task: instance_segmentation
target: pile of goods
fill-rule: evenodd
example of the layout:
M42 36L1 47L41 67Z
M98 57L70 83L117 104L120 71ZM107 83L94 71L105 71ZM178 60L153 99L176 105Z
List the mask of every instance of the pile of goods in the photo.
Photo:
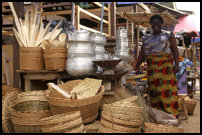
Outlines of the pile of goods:
M96 119L98 114L98 110L100 106L100 103L104 92L104 88L105 87L101 86L102 81L95 79L87 78L83 80L76 80L61 84L57 86L51 85L48 86L52 86L47 90L46 91L46 96L48 101L51 108L51 110L54 115L64 113L76 111L80 111L82 117L83 123L87 123L92 121ZM56 90L58 91L56 93L55 89Z
M12 86L4 85L2 85L2 98L7 94L13 91L21 91L21 90L17 88L13 88Z
M146 127L145 133L184 133L184 129L182 128L171 126L158 124L150 123L145 123L145 127Z
M41 129L43 133L85 133L84 126L82 122L82 120L80 112L72 112L70 113L66 113L55 115L48 117L45 118L40 120Z
M103 108L102 115L100 123L101 123L99 130L100 133L140 133L141 131L141 126L143 125L143 121L142 114L143 108L138 106L136 102L137 102L138 98L137 96L134 96L129 98L110 104L105 104Z
M43 70L44 68L43 49L46 50L44 55L45 61L45 66L47 70L64 70L66 66L67 55L67 51L66 46L67 48L66 39L66 35L65 33L61 33L62 29L58 27L61 25L62 21L59 22L51 32L50 31L50 26L52 22L52 20L47 24L45 28L43 23L41 20L41 14L39 14L39 4L34 4L36 3L32 2L31 6L32 7L25 10L25 19L18 18L12 2L8 2L14 17L14 20L17 27L17 31L15 28L13 29L14 33L19 45L20 45L20 69L23 70Z

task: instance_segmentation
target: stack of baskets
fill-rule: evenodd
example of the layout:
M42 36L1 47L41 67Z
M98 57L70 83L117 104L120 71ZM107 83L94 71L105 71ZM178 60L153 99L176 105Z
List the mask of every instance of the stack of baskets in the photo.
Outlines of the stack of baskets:
M40 123L39 124L40 119L51 116L52 114L50 110L49 106L44 93L43 91L34 91L30 92L23 92L16 95L11 96L9 100L9 110L11 117L12 122L13 124L14 132L17 133L39 133L41 132Z
M46 90L46 96L50 106L51 110L54 115L70 112L76 111L80 111L82 117L83 123L87 123L92 121L96 119L98 114L98 111L100 104L104 91L104 87L102 86L101 85L100 89L96 95L91 97L80 99L67 99L61 96L59 97L54 95L50 89ZM75 86L78 82L78 80L72 87L72 83L67 83L64 88L62 89L66 91L71 91L72 88L73 90L73 86ZM70 90L68 86L69 85L71 85L71 88ZM65 90L65 87L68 88L67 90ZM60 86L58 87L63 87L61 86Z
M131 98L128 98L128 99L110 104L105 104L101 115L101 124L99 130L100 133L140 133L141 131L141 127L143 123L142 113L143 109L143 108L136 106L136 104L131 104ZM128 100L130 101L127 101Z
M20 69L23 70L43 70L44 68L43 52L42 48L40 47L20 47Z
M145 133L184 133L184 129L182 128L171 126L158 124L150 123L145 123L145 128L146 126Z
M45 133L85 133L84 125L83 125L81 116L80 112L72 112L70 113L65 113L52 116L45 118L40 120L41 128L42 132Z
M67 48L56 48L52 49L45 49L43 53L44 53L43 56L44 56L45 64L45 69L48 70L57 70L62 71L66 69L67 55Z

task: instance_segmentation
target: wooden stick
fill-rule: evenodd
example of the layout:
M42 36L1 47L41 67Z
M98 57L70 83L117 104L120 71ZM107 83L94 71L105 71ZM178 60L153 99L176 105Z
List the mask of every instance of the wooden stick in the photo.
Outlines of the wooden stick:
M62 22L62 20L61 20L52 31L52 34L53 34L58 27L59 27ZM52 35L51 35L51 36L52 36Z
M21 48L22 47L24 46L25 47L25 45L23 43L23 42L20 37L18 33L14 27L13 29L14 35L15 35L18 42Z
M62 30L62 28L58 29L56 29L52 35L50 41L52 41L56 39L58 37Z
M66 92L53 83L48 83L48 86L52 87L52 88L58 92L65 97L69 99L70 97L71 99L71 95L70 95Z

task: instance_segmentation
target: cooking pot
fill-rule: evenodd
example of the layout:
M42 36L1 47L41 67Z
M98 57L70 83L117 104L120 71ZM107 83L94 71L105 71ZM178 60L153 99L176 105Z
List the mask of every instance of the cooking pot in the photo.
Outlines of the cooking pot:
M88 40L92 41L97 44L101 44L105 45L107 41L106 40L106 36L98 34L90 34L90 39Z
M68 39L70 40L85 41L89 41L90 32L89 32L86 30L78 30L74 32L69 31L68 33L67 31Z
M123 37L127 38L128 36L127 32L128 33L127 29L125 29L125 28L121 26L121 27L118 28L117 33L117 37L119 38Z

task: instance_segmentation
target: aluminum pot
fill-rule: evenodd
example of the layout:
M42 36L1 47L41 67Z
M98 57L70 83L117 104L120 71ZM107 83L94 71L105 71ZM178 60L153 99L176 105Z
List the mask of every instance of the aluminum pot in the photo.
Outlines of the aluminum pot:
M95 44L94 46L93 42L89 41L69 41L68 54L70 55L75 54L73 55L77 54L81 54L79 53L85 54L83 53L88 54L95 54Z
M73 76L78 76L89 75L94 74L97 70L97 66L91 61L95 60L95 57L70 57L72 58L68 58L67 62L66 69L69 74Z
M90 34L90 39L88 40L92 41L97 44L101 44L105 45L107 41L106 40L106 36L98 34Z
M125 28L121 26L121 27L118 28L117 33L117 37L119 38L123 37L127 38L128 36L128 32L126 28L125 30Z
M68 38L70 40L85 41L89 41L90 33L89 31L85 30L78 30L74 32L67 32Z

